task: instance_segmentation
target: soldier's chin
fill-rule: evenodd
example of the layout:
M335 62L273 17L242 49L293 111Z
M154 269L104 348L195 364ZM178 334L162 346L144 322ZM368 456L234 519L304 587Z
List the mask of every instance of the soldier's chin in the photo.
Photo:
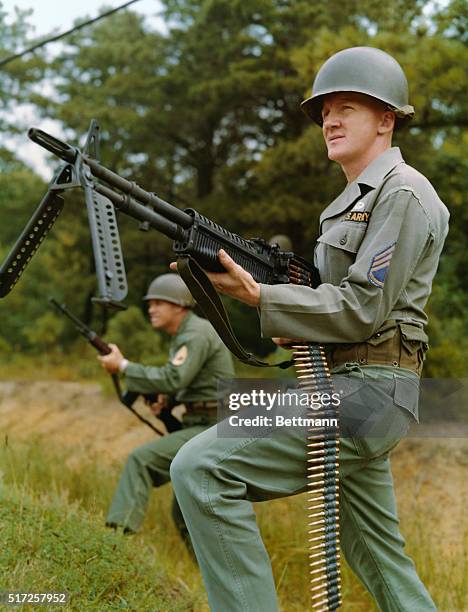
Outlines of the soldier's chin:
M335 161L339 162L342 157L343 157L344 153L344 151L340 150L341 148L338 143L337 141L331 141L333 142L329 143L327 149L328 153L328 157L331 161Z

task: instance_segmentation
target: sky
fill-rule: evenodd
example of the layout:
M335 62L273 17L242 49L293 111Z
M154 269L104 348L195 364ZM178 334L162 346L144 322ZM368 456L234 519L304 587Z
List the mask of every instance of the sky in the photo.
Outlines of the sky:
M82 0L75 2L68 0L0 0L1 9L8 14L7 21L14 21L15 7L22 10L29 9L33 11L28 21L34 28L33 39L40 38L50 33L56 34L71 28L76 19L91 18L98 16L101 6L110 9L124 4L126 0ZM51 179L54 169L46 160L49 155L39 147L28 140L25 133L24 138L19 137L6 143L9 148L14 148L19 157L47 180ZM60 125L56 122L40 119L36 114L32 106L25 105L14 110L18 120L25 121L31 126L40 127L60 137ZM130 6L129 10L145 15L150 25L155 28L163 28L163 23L157 15L160 5L158 0L140 0ZM47 48L52 53L60 48L60 42L50 44Z
M71 27L75 19L87 17L91 18L97 16L101 7L114 8L125 3L125 0L80 0L79 2L51 0L0 0L3 10L13 16L15 7L22 9L32 9L33 13L30 19L31 24L36 28L35 35L39 37L56 29L60 31L65 30ZM154 17L160 6L158 0L140 0L129 7L133 11L152 17L152 23L157 24L158 20Z

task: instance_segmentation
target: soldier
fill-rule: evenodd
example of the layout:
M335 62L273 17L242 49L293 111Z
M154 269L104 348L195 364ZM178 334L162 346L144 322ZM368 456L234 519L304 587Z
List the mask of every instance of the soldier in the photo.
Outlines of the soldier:
M448 212L427 179L405 163L398 148L392 146L392 133L409 122L415 110L408 104L407 80L399 64L382 50L358 46L337 53L324 63L314 81L311 97L302 104L306 114L321 126L329 159L339 163L348 181L345 190L322 212L315 260L323 282L316 290L305 286L259 284L222 250L219 257L227 273L209 275L217 290L259 308L263 336L300 339L327 344L334 375L341 372L347 382L375 381L383 384L365 385L358 394L360 405L382 424L387 423L394 430L390 436L342 437L340 448L340 544L347 559L383 611L427 612L436 608L404 549L404 541L400 533L388 454L417 416L419 377L427 344L425 307L448 228ZM250 502L296 494L306 490L305 456L306 446L303 434L291 429L279 436L236 439L218 438L213 427L184 446L171 467L174 489L188 525L213 612L271 612L278 609L269 558L260 537Z
M164 406L166 396L175 396L176 404L184 404L186 411L181 429L163 437L154 440L134 450L129 456L113 499L106 521L109 526L122 526L126 532L136 532L144 517L151 488L168 482L171 461L184 443L216 422L217 402L217 381L221 378L232 378L234 373L231 355L207 320L200 318L191 311L194 301L183 281L177 274L163 274L153 280L144 299L148 302L148 310L152 327L166 332L172 337L169 352L169 360L164 367L146 366L126 360L118 347L111 344L112 353L98 358L109 373L122 373L128 390L142 393L158 393L158 401L151 407L156 416ZM172 511L173 518L184 540L187 541L185 524L177 504L174 503Z

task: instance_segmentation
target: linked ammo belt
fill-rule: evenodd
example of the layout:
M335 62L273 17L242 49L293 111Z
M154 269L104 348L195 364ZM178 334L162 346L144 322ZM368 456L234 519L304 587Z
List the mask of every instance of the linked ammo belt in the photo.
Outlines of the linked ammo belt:
M331 347L330 358L330 366L333 368L346 363L356 363L360 365L382 365L405 368L411 370L420 376L422 368L426 346L420 340L407 340L403 338L400 330L398 327L390 332L379 332L366 342L351 344L342 344Z

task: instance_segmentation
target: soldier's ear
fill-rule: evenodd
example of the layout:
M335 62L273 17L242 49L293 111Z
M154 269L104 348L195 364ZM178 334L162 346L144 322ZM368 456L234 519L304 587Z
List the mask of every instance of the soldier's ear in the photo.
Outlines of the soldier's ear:
M388 133L393 131L395 124L395 114L392 110L387 110L383 112L378 128L378 133L383 134Z

